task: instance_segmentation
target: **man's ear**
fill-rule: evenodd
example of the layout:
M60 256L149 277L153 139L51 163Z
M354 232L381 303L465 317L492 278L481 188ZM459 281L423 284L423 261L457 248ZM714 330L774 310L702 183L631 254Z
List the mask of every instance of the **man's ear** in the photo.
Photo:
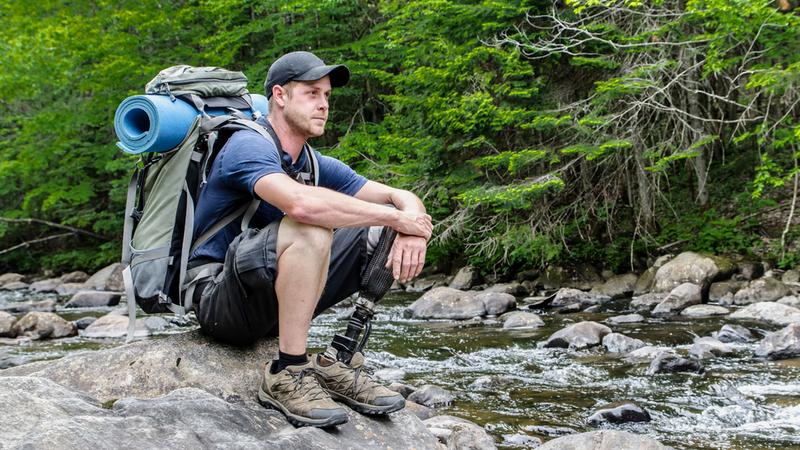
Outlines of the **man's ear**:
M287 91L284 87L279 85L272 86L272 97L275 101L277 105L281 107L285 107Z

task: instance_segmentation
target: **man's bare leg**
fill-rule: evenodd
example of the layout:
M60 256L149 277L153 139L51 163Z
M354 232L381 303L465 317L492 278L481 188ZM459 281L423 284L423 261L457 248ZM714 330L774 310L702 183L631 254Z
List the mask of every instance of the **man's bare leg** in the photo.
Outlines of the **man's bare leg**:
M278 303L279 329L279 348L281 352L294 355L305 354L309 327L316 307L326 282L330 257L332 238L332 230L317 226L299 223L284 216L278 231L277 250L278 265L275 288Z

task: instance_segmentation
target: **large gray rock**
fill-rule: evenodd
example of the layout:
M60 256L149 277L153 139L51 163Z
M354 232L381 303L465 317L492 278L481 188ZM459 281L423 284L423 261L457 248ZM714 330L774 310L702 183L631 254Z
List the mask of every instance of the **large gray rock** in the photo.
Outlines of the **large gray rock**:
M725 324L719 331L712 333L712 336L724 343L743 343L751 341L754 338L748 329L740 325L730 324Z
M702 364L696 360L684 358L674 354L666 352L662 352L651 363L646 371L646 375L652 375L662 373L691 372L696 373L704 373L704 368Z
M438 386L432 385L423 385L411 394L408 396L408 400L428 407L443 406L449 405L453 401L454 397L452 393Z
M426 293L408 307L404 314L407 316L419 319L468 319L477 316L481 316L485 315L485 307L482 301L476 298L475 292L467 291L462 291L445 287L437 287Z
M759 302L772 302L791 294L789 287L780 281L770 277L766 277L750 282L748 286L736 292L733 301L735 305L747 305Z
M755 352L756 356L765 357L775 360L793 358L800 356L800 323L793 323L780 330L769 334L760 342L758 347Z
M611 300L611 296L593 293L588 293L577 289L569 288L562 288L557 292L550 305L554 307L563 307L575 304L580 305L580 309L595 305L603 304Z
M462 290L468 290L479 281L479 275L476 269L471 266L465 266L459 270L449 285L450 288Z
M636 282L634 286L633 295L639 295L647 293L651 290L654 284L655 280L655 275L658 269L654 267L650 267L638 277Z
M429 276L415 279L412 284L406 286L406 291L416 293L423 292L440 287L448 285L447 276L443 274L437 274Z
M689 354L700 359L705 359L714 357L731 356L734 352L732 348L726 344L712 337L703 337L695 339L693 344L689 350Z
M687 307L680 312L680 315L693 318L704 317L723 316L729 314L730 310L722 306L705 304L700 304Z
M800 309L775 302L761 302L749 305L727 316L732 319L745 320L756 320L778 325L786 325L800 322Z
M792 269L788 270L782 275L781 280L784 283L800 283L800 270Z
M667 354L676 355L675 351L671 348L657 346L647 345L643 347L632 351L624 356L625 360L635 363L650 361L652 361L663 354Z
M529 293L527 289L519 282L512 282L508 283L498 283L488 287L483 292L493 292L500 293L509 294L513 296L522 295L528 295Z
M484 291L477 294L475 298L483 303L485 312L481 315L498 315L516 308L516 302L515 298L512 294L497 292Z
M16 337L16 332L13 327L16 322L16 318L12 315L6 312L0 311L0 337L9 337L11 338Z
M800 308L800 296L796 295L790 295L777 300L777 303L783 304L789 306L795 307L796 308Z
M712 283L709 290L709 301L715 302L719 301L728 294L734 295L741 289L747 286L748 282L742 281L727 280Z
M446 444L448 449L459 450L490 450L496 448L494 441L486 432L483 428L476 424L467 420L447 415L439 415L426 420L423 422L428 428L440 441Z
M397 413L384 420L376 420L350 411L350 422L331 431L314 428L295 428L289 425L278 412L242 402L227 402L203 390L195 388L181 388L162 396L146 399L127 397L104 402L40 377L0 377L0 406L4 411L0 418L4 446L11 448L42 448L75 449L90 447L105 448L143 448L162 449L185 448L261 448L283 450L344 448L435 448L436 439L414 415L406 413ZM112 407L102 407L114 401Z
M17 282L25 282L26 278L24 275L16 273L5 273L0 276L0 286L10 283Z
M702 298L701 287L692 283L683 283L672 290L667 297L654 308L651 313L654 316L659 317L676 315L686 307L700 303Z
M646 436L623 431L609 430L594 431L564 436L547 442L537 448L540 450L671 450L671 448L663 445L651 438Z
M738 276L745 280L753 280L760 277L764 274L764 265L758 262L741 262L737 264Z
M545 325L544 321L536 314L530 312L518 311L507 313L501 316L500 319L503 323L503 329L514 329L537 328Z
M56 292L58 287L63 283L60 278L51 278L34 282L30 285L29 289L35 292Z
M0 286L0 289L5 290L14 291L28 289L30 285L26 283L21 281L15 281L17 282L12 282L4 284L5 285Z
M590 292L594 294L598 294L608 296L612 298L619 298L629 296L634 292L634 288L639 277L635 274L630 273L626 274L613 276L607 280L603 284L592 289Z
M610 328L604 325L591 321L585 321L570 325L556 332L548 338L543 347L571 348L580 349L601 344L603 337L612 332Z
M64 283L84 283L89 279L89 275L84 272L80 271L74 271L61 275L60 280Z
M129 322L128 317L113 312L99 318L86 327L81 334L83 337L92 338L121 338L126 336ZM134 337L145 337L151 335L151 330L146 323L146 318L136 319Z
M607 405L598 410L589 417L587 421L590 425L595 427L609 423L614 424L634 422L651 422L651 417L647 410L631 402L624 402Z
M611 333L603 337L602 344L606 349L608 351L612 353L628 353L643 347L647 344L641 340L629 337L619 333Z
M84 284L85 288L89 289L105 291L113 291L120 292L124 291L124 285L122 277L123 266L119 263L113 263L92 275Z
M62 296L71 296L83 290L92 289L98 289L93 287L88 286L83 283L61 283L55 287L55 292Z
M703 287L708 287L716 278L728 275L733 271L734 267L732 263L723 258L698 254L691 252L683 252L659 268L655 276L654 291L659 292L670 292L676 287L684 283L691 283Z
M30 312L18 320L13 327L13 332L18 336L25 336L35 340L49 338L59 338L63 337L74 336L78 334L77 327L71 322L65 320L56 314L48 312Z
M49 299L51 300L38 300L40 301L31 300L19 302L9 302L9 303L0 305L0 310L16 313L41 312L51 312L55 311L56 304L55 300Z
M67 308L102 307L115 306L119 304L121 298L121 294L117 292L91 291L79 291L63 306Z
M639 314L629 314L610 317L605 321L613 325L632 323L639 323L645 320L643 316Z
M667 293L647 293L639 296L633 297L630 306L638 310L647 310L651 309L655 306L662 302L668 295Z

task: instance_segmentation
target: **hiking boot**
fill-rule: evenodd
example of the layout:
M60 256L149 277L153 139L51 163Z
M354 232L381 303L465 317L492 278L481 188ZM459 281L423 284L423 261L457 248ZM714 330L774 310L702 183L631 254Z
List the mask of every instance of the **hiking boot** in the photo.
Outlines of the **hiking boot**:
M340 361L331 362L320 354L312 358L316 377L322 387L330 394L333 399L341 401L356 411L366 414L387 414L402 409L405 405L405 398L397 392L392 391L373 380L370 375L363 370L364 357L362 353L357 352L353 355L350 366Z
M276 374L271 374L268 363L258 394L258 400L263 406L280 410L290 423L298 427L306 426L325 427L342 424L348 421L346 410L335 403L321 387L313 375L314 369L313 362L309 361L304 364L287 367Z

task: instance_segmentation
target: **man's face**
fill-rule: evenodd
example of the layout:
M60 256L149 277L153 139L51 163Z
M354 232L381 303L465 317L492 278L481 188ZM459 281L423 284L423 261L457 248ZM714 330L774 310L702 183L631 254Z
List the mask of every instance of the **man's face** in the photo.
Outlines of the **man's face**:
M317 137L323 134L328 115L328 101L331 91L330 78L327 76L319 80L313 81L295 81L285 94L285 104L283 110L284 118L293 131L301 135L305 138Z

